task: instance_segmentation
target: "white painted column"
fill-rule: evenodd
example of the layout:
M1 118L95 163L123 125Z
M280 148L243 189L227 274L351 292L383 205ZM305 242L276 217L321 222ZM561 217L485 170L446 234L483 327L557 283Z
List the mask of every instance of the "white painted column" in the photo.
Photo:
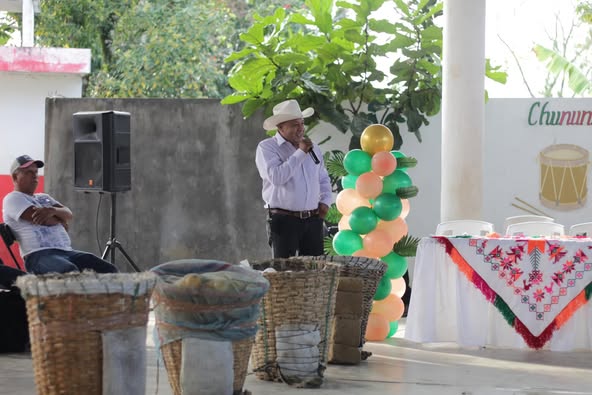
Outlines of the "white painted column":
M34 47L34 9L33 0L22 0L22 40L21 47Z
M485 39L485 22L486 0L444 0L443 53L442 139L441 188L441 220L470 219L482 219L483 191L482 175L483 169L484 101Z

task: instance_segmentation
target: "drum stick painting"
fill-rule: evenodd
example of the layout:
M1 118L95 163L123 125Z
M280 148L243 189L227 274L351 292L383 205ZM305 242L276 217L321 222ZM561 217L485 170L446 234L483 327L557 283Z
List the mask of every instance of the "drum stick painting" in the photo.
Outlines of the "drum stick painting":
M589 152L585 149L579 146L571 144L555 144L545 148L539 153L540 173L540 185L539 196L541 203L545 206L553 209L566 211L580 208L585 205L587 197L587 177L590 163L589 158Z
M515 200L524 205L529 208L527 208L521 207L516 204L511 204L515 207L528 212L534 215L540 215L548 217L552 217L552 216L548 214L518 197L515 197Z

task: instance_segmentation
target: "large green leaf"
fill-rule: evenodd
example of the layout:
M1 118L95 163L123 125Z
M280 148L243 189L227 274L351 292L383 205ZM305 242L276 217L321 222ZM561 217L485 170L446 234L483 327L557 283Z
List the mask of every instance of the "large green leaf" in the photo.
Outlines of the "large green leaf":
M344 166L343 162L345 155L342 151L338 151L336 152L332 152L329 157L325 162L326 167L328 172L331 176L336 178L344 176L348 174Z
M424 14L420 16L419 15L414 18L413 22L417 25L421 25L429 19L432 18L437 15L441 14L443 10L443 2L439 2L428 10L427 13Z
M327 255L334 256L338 255L333 248L332 241L333 241L333 237L331 236L326 236L323 241L324 247L324 254Z
M232 94L227 96L221 100L221 104L227 105L239 103L244 101L248 99L249 97L248 95L242 94L234 93Z
M334 202L330 207L328 212L325 218L325 221L332 224L338 224L340 219L341 219L342 215L338 210Z
M583 94L592 91L592 83L580 69L557 52L544 47L540 45L536 45L534 49L536 55L539 60L546 63L547 69L552 73L556 75L563 73L568 76L568 85L573 92L577 94Z
M395 3L400 11L406 16L411 16L411 14L408 6L405 2L404 0L394 0Z
M503 71L500 71L501 67L499 66L495 67L491 66L491 62L490 59L486 59L486 68L485 73L486 77L494 81L504 84L507 82L507 73Z
M307 0L306 3L310 10L314 18L315 25L317 26L322 33L328 33L331 31L333 24L332 16L333 4L333 0Z
M393 247L393 251L399 255L406 257L412 257L416 255L418 244L419 246L420 239L416 237L408 235L405 235L402 239L397 242Z
M369 25L370 29L376 32L389 33L394 33L395 31L395 25L389 21L383 19L379 20L371 19L369 21Z
M428 40L430 41L437 40L441 41L443 38L442 32L442 28L433 25L426 28L421 31L421 38L422 42L424 42Z
M401 49L406 48L412 45L416 42L414 38L401 34L400 34L393 37L385 46L386 50L389 52L395 52Z
M279 67L288 67L292 66L296 63L310 63L310 57L300 53L282 53L277 55L272 58L273 62Z

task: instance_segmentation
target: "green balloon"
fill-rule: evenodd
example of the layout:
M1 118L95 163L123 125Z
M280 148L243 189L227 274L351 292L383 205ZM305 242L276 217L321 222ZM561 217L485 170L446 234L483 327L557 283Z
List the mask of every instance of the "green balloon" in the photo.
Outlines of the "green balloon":
M408 269L408 264L406 258L394 252L392 252L380 259L387 264L387 268L386 272L384 276L390 279L394 279L402 277Z
M367 153L359 149L350 150L345 156L343 163L346 170L350 175L358 176L362 174L371 170L371 156Z
M333 248L337 254L346 256L350 256L355 252L363 248L363 244L362 239L360 235L351 230L343 230L334 235L333 242L332 241Z
M373 209L376 215L381 219L387 221L393 220L397 218L401 213L402 209L402 205L401 200L397 195L390 193L383 193L377 197L373 205Z
M393 321L389 323L389 327L390 327L387 337L388 338L392 337L397 331L399 326L398 321Z
M358 176L356 176L352 174L348 174L348 175L342 177L341 180L341 184L343 189L355 189L356 183Z
M412 185L412 181L410 177L407 173L402 170L397 169L391 174L383 178L383 188L382 193L391 193L395 194L397 188L404 187L408 187Z
M383 177L383 186L382 193L385 193L396 194L396 189L399 187L395 176L396 170L394 172L387 176Z
M392 288L391 280L385 276L383 276L380 281L378 285L374 296L374 300L376 300L376 301L385 299L391 292Z
M368 207L360 206L353 210L349 219L349 223L351 230L361 235L366 234L370 232L376 228L378 222L378 218L372 209Z

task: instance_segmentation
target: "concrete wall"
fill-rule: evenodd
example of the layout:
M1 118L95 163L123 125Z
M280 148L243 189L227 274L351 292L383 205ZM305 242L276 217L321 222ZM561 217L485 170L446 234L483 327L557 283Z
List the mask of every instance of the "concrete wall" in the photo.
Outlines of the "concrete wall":
M110 209L110 195L104 194L99 208L100 195L96 192L86 193L75 190L73 179L73 162L72 114L79 111L94 111L117 110L131 113L132 191L117 194L117 217L116 236L126 251L141 268L147 269L164 262L185 258L208 258L237 262L243 259L255 260L269 257L271 253L266 243L265 214L261 197L261 183L254 162L256 145L265 136L262 126L263 117L260 113L244 121L239 106L223 106L216 100L114 99L47 99L46 104L45 177L46 191L72 209L74 216L71 234L75 248L98 253L109 238ZM130 270L121 254L117 253L117 266L123 270ZM94 224L98 218L98 233Z

